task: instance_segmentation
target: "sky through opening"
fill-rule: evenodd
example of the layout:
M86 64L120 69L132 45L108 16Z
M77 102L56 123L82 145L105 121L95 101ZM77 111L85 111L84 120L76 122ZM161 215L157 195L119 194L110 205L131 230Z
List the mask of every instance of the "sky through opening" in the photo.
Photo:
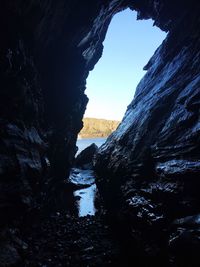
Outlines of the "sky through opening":
M117 120L121 120L125 112L127 107L133 99L136 87L139 82L146 72L142 70L154 52L166 37L166 33L162 31L158 28L153 26L153 20L136 20L136 12L127 9L115 15L110 24L104 43L104 48L102 56L96 65L93 71L91 71L87 80L87 84L86 93L89 98L89 102L84 117L99 118Z

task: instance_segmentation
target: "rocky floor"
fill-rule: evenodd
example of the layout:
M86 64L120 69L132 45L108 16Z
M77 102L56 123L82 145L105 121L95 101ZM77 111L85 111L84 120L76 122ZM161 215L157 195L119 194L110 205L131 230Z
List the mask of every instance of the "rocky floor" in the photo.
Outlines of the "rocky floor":
M108 224L107 224L102 216L89 216L80 218L71 216L66 214L56 213L50 216L50 218L46 219L41 223L32 225L31 229L28 230L23 240L25 241L21 255L22 259L19 266L40 267L56 267L66 266L81 267L97 267L118 266L125 267L130 265L123 260L122 252L120 248L120 243L115 239L115 235Z

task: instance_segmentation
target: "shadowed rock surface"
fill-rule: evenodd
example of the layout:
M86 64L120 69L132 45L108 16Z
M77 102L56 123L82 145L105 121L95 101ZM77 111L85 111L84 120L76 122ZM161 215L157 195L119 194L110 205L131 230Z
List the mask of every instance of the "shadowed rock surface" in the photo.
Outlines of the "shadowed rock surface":
M99 216L93 217L88 216L83 218L79 218L65 213L58 213L50 215L50 217L39 224L36 223L32 225L32 229L26 235L26 242L30 244L28 248L22 253L24 259L20 266L47 266L51 267L58 266L88 266L92 267L109 266L118 266L120 251L120 246L117 240L113 239L113 234L108 224Z
M98 183L99 191L114 221L119 222L132 255L134 251L131 246L137 247L150 266L181 266L188 267L188 260L193 267L200 262L190 262L191 258L197 259L198 243L198 229L191 223L190 228L182 227L181 236L178 227L174 229L173 220L199 214L199 159L200 137L199 132L200 76L199 1L195 0L186 1L142 0L97 0L71 1L67 0L21 1L1 0L0 17L1 41L0 46L0 127L0 199L1 229L0 233L1 259L5 266L11 266L20 261L20 251L27 248L23 242L21 225L31 226L28 217L37 217L40 211L48 213L47 204L51 203L52 208L61 209L60 199L71 202L66 195L73 194L64 182L69 175L76 151L76 141L78 133L82 127L82 119L88 99L84 93L87 75L101 56L103 48L102 44L110 21L114 14L127 7L137 11L139 19L152 18L157 26L169 32L167 38L157 50L145 68L147 73L138 86L135 97L131 103L119 128L100 149L96 162L96 169L99 174ZM174 233L178 238L174 249L170 249L169 242ZM186 253L184 243L194 246L192 253ZM58 229L63 224L57 220ZM61 260L61 266L65 266Z
M92 143L92 144L79 153L75 159L75 166L86 168L90 168L89 169L93 167L92 161L93 161L94 156L97 152L98 150L98 146L94 143Z
M150 258L159 257L164 258L163 251L168 251L168 244L170 237L170 227L175 219L199 213L200 159L199 149L200 145L200 119L200 74L199 61L200 57L199 8L190 14L186 12L181 20L177 22L169 32L164 42L158 49L145 67L146 74L137 87L135 96L128 108L122 122L114 133L108 138L106 143L100 148L96 157L96 169L100 176L98 180L100 192L104 197L105 202L111 210L115 209L115 214L130 224L132 229L133 239L138 240L143 249ZM197 251L198 243L198 230L190 229L182 229L182 236L176 244L176 251L179 255L177 260L181 266L196 266L200 264ZM191 249L194 253L189 252L183 244L187 240L187 245L196 244L196 249ZM116 208L116 199L120 200Z

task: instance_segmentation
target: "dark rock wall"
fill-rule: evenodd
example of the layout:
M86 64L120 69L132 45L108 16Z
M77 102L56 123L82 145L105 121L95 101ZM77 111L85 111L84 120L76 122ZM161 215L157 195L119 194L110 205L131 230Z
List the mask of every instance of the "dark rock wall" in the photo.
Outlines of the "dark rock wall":
M0 177L0 190L1 200L0 211L6 223L8 218L12 219L20 214L39 206L48 198L57 185L63 183L64 179L68 175L76 150L75 144L78 133L82 127L82 118L88 99L84 93L87 74L101 56L103 47L102 42L112 15L125 6L126 4L121 5L123 1L39 1L11 1L1 1L0 16L1 41L0 48L0 75L1 95L0 99L1 125L1 135L0 152L1 158ZM64 188L62 185L57 188Z
M130 105L125 117L117 132L111 137L105 148L102 148L97 159L97 170L104 169L112 176L116 174L120 179L107 179L105 183L109 191L114 193L109 196L115 199L115 193L125 200L134 200L136 185L141 189L141 179L145 185L145 190L153 190L149 181L162 182L169 174L175 172L175 177L182 177L182 171L194 179L199 172L198 158L199 138L198 118L199 114L199 41L198 37L199 21L198 17L199 7L198 1L131 0L83 0L49 0L39 1L7 0L1 1L0 18L1 41L0 46L0 112L1 116L0 167L0 211L3 224L18 217L27 211L39 206L49 198L53 189L67 177L76 149L75 144L77 135L82 126L82 117L88 100L84 93L87 75L101 56L103 47L102 43L112 16L127 6L138 11L138 17L142 19L153 18L157 26L170 32L166 40L147 65L148 72L138 87L135 99ZM186 191L183 181L176 178L169 186L176 186L179 193L181 188L191 198L190 179L187 180L188 186ZM106 195L103 184L101 193Z
M0 158L1 156L0 171L0 177L1 213L13 217L14 213L16 217L17 209L22 210L26 207L34 206L34 198L39 195L38 188L41 181L46 159L45 154L46 146L45 141L42 135L40 124L43 113L43 101L40 87L38 83L36 70L32 60L25 48L22 40L18 39L15 43L10 44L7 48L2 48L0 58L1 58L0 75L1 86L0 107L1 117L0 121L1 127ZM3 220L1 222L8 218L2 215Z
M184 250L182 242L189 247L192 242L192 234L188 237L186 231L178 232L170 239L172 223L175 219L200 213L199 204L200 204L199 189L200 183L199 179L200 175L200 102L200 37L199 33L200 25L199 15L200 7L191 6L179 17L170 30L164 42L158 49L145 67L147 73L138 85L134 99L128 107L122 122L114 133L109 137L107 143L100 148L96 158L96 169L100 176L98 180L100 190L109 208L117 214L121 219L130 223L133 240L139 240L140 246L143 242L143 248L149 255L158 257L161 248L168 248L169 239L173 244L175 236L176 248L182 256L182 266L187 266L194 255ZM190 225L190 231L196 227ZM193 266L199 266L197 261ZM183 234L181 241L178 239Z
M199 66L198 62L199 58L199 30L198 11L191 17L187 14L179 24L170 31L166 39L158 49L148 63L144 68L147 72L137 87L134 99L128 107L122 122L116 131L109 138L105 146L102 147L98 157L102 160L108 155L104 161L107 167L113 173L119 171L120 167L120 160L125 154L123 165L125 169L135 161L139 161L142 159L151 155L154 161L163 161L176 158L181 159L189 157L191 159L198 159L199 131L198 127L199 119ZM184 32L180 30L184 27Z

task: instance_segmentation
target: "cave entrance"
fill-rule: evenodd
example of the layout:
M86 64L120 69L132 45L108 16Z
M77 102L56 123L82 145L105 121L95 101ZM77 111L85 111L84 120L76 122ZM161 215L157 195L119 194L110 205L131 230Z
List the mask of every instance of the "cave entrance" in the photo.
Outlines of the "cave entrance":
M103 44L104 48L103 54L93 71L91 71L87 80L87 84L86 93L89 98L89 102L84 117L84 127L80 133L77 141L78 153L90 146L84 153L76 158L76 166L81 169L75 168L71 170L70 178L71 182L76 183L83 184L87 183L87 188L75 191L74 196L78 198L77 206L79 216L94 215L96 211L95 202L96 194L97 190L95 182L95 176L92 167L92 157L96 150L95 145L89 146L93 143L100 147L106 140L108 135L115 130L122 119L128 105L134 97L136 86L144 75L143 67L146 65L156 49L161 43L166 36L166 34L156 27L152 27L153 22L152 20L136 22L137 13L127 9L114 16L110 24Z
M156 26L153 27L153 19L137 21L137 12L127 9L116 14L113 18L110 24L103 44L104 48L103 54L93 71L90 72L87 81L86 93L89 98L89 103L88 103L84 118L84 127L80 133L78 138L77 145L79 148L79 152L92 143L96 143L98 146L102 144L106 138L117 126L122 119L128 105L134 97L135 90L137 85L146 72L143 69L153 54L156 49L166 37L166 33L162 31ZM113 120L107 122L103 120Z

